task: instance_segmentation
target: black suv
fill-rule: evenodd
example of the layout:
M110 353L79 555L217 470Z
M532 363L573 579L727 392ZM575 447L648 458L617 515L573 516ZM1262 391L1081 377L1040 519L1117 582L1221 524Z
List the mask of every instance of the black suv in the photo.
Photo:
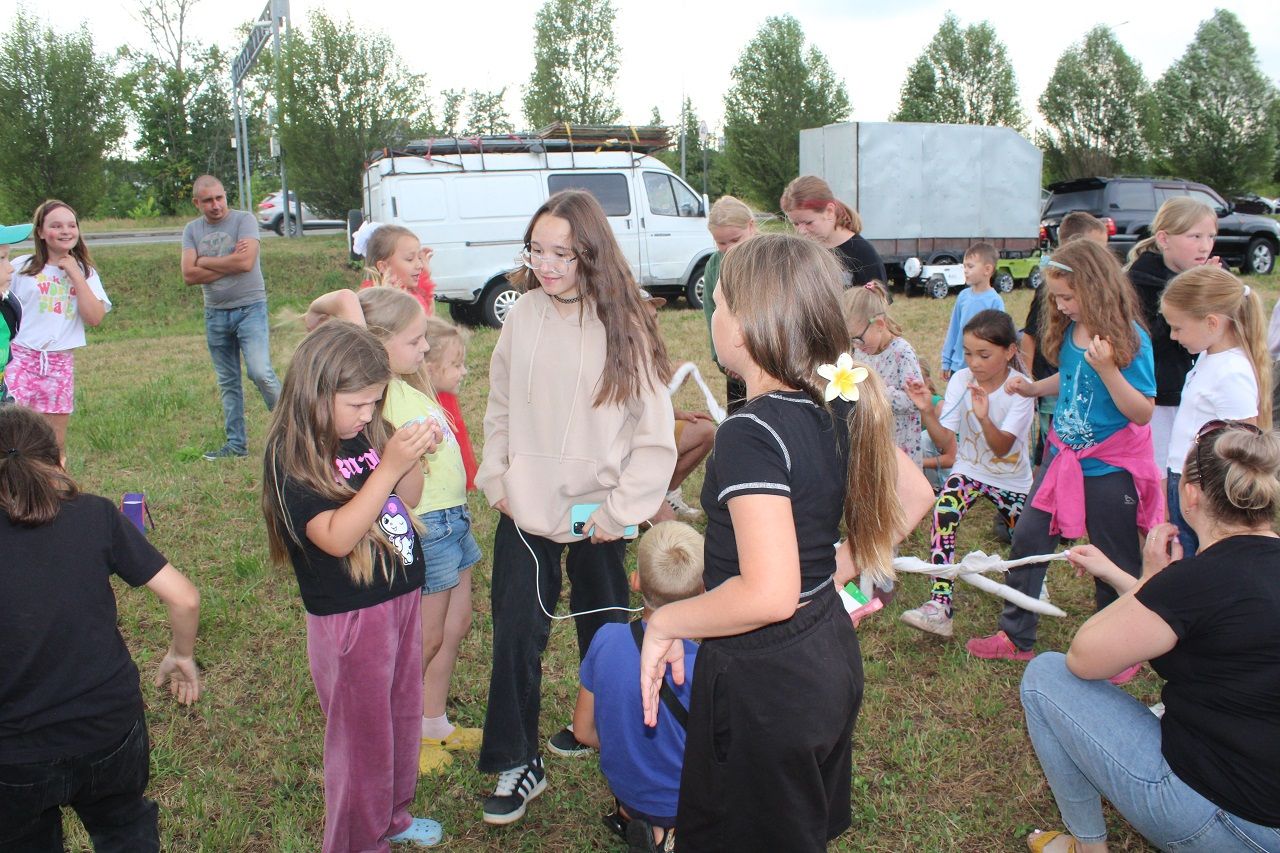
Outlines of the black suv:
M1151 223L1159 207L1170 198L1186 195L1203 202L1218 212L1219 220L1214 253L1227 263L1247 273L1265 275L1273 270L1277 253L1280 249L1280 223L1268 217L1234 212L1234 207L1208 186L1186 180L1126 177L1093 177L1055 183L1049 187L1051 194L1042 212L1042 234L1050 245L1056 245L1058 225L1066 214L1079 210L1092 214L1107 223L1110 247L1123 258L1137 241L1149 236Z

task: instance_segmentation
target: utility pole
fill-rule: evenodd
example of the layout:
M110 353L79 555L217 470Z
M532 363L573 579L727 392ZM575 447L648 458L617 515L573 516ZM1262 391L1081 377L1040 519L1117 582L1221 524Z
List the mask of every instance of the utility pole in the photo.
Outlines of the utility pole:
M703 196L708 195L708 154L709 130L706 121L702 120L699 126L699 138L702 151L702 172Z
M682 99L680 117L680 147L681 165L680 174L682 179L686 179L687 148L686 141L686 110L687 102L682 86Z

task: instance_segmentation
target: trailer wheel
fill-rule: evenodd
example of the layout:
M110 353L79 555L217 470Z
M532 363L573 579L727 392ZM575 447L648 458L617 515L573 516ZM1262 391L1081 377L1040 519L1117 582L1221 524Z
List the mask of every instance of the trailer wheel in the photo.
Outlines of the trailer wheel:
M1044 284L1044 275L1042 270L1039 266L1035 266L1029 274L1025 282L1026 287L1033 290L1037 290Z
M1007 271L1002 271L997 273L994 279L994 289L1000 293L1005 294L1012 292L1015 286L1015 281L1011 273Z
M949 292L949 286L944 276L940 274L935 274L929 278L925 286L926 292L932 297L936 299L945 299Z

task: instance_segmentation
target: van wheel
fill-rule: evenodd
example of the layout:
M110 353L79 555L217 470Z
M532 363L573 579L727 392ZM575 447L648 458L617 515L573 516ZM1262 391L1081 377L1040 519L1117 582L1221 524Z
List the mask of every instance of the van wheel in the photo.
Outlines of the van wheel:
M932 297L936 299L946 299L950 289L945 277L940 274L935 274L929 278L925 286L926 292Z
M994 289L1000 293L1005 294L1013 291L1015 284L1012 274L1007 271L1001 271L994 277Z
M505 278L497 278L487 286L476 307L481 322L493 328L501 328L509 311L521 295Z
M1248 245L1243 272L1258 275L1268 275L1275 267L1275 248L1267 239L1259 237L1252 240Z
M689 279L685 289L685 298L690 309L702 309L704 305L705 281L705 271L706 261L704 260L696 266Z
M1039 266L1035 266L1031 271L1025 281L1025 286L1030 289L1037 290L1044 284L1044 275L1042 270Z
M347 245L349 252L349 258L354 263L359 263L363 260L361 256L355 254L353 247L353 237L355 233L364 223L364 218L362 210L358 209L350 209L347 214Z

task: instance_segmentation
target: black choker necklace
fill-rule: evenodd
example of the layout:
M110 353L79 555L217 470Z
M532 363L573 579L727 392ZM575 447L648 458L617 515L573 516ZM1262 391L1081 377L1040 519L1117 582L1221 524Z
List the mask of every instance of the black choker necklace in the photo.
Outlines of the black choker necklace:
M568 305L580 302L583 298L583 294L579 294L578 296L571 298L564 298L554 294L548 293L549 296L558 303Z

